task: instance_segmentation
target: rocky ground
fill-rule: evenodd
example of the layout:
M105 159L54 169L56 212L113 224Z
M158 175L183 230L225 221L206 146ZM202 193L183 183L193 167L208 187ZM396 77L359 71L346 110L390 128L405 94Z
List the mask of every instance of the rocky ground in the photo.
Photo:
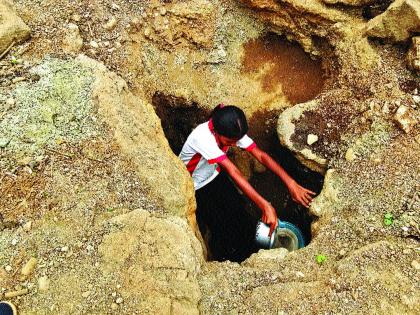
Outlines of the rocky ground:
M21 314L416 314L420 313L419 259L419 172L420 40L420 3L415 0L376 1L372 0L300 0L270 1L251 0L131 1L70 1L0 0L0 298L15 303ZM206 250L195 222L195 200L190 176L171 149L184 138L175 139L172 133L182 121L186 133L219 102L232 103L242 107L252 122L258 127L257 140L267 141L265 134L274 134L275 124L279 140L310 168L325 175L323 189L309 210L313 218L311 243L303 249L289 253L283 249L258 252L242 263L206 262ZM233 157L247 176L264 171L244 155Z

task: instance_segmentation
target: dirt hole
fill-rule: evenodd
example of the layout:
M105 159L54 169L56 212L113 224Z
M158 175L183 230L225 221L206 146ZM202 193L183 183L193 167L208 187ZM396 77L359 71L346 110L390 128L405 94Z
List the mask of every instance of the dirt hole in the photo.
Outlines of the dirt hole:
M215 212L215 201L211 198L204 201L204 207L213 210L212 215L216 213L223 224L212 225L208 222L214 219L207 212L199 218L201 232L207 244L209 252L209 260L223 261L228 260L241 262L258 250L254 243L254 236L256 223L261 216L260 210L251 202L240 194L232 184L228 177L222 174L217 177L218 185L205 192L211 195L225 194L224 202L233 206L221 213ZM280 145L276 133L276 123L279 112L259 112L248 118L250 127L249 135L265 150L274 158L301 184L317 193L321 190L323 177L317 173L311 171L298 162L291 153ZM153 104L157 113L161 120L164 132L174 153L179 154L186 139L192 130L199 124L206 121L209 116L209 112L200 109L196 103L188 102L184 99L165 95L157 92L153 98ZM250 182L256 189L262 195L273 204L277 211L280 219L295 224L303 233L307 245L311 239L311 227L312 219L307 210L292 201L287 190L280 180L269 171L252 171ZM242 151L233 150L229 154L231 159L235 162L240 158L240 154L249 154ZM233 223L237 224L236 231L232 231ZM238 212L242 214L238 219ZM254 160L249 156L249 161ZM213 225L213 229L208 228Z
M209 252L209 260L223 261L228 260L241 262L260 249L255 246L254 239L256 224L261 216L261 211L238 191L227 175L222 173L215 179L218 185L208 185L200 189L204 193L196 195L197 202L201 205L196 212L198 223ZM280 87L292 104L312 100L323 89L325 77L321 61L311 59L299 45L291 43L276 34L270 33L244 44L244 54L242 62L242 72L254 76L261 81L263 89L270 91ZM247 169L250 182L256 190L274 206L280 219L296 225L301 231L307 245L311 240L311 224L313 219L305 208L293 202L286 188L279 178L270 171L265 170L247 153L235 148L229 151L229 157L240 167ZM280 145L276 130L277 118L281 111L261 111L248 118L250 129L249 134L259 146L277 160L294 179L305 187L319 193L322 187L323 176L306 168L286 149ZM190 132L199 124L208 120L211 112L202 109L198 104L179 97L156 92L152 99L152 103L161 121L163 130L174 153L178 155ZM223 211L216 211L220 204L219 196L223 196Z

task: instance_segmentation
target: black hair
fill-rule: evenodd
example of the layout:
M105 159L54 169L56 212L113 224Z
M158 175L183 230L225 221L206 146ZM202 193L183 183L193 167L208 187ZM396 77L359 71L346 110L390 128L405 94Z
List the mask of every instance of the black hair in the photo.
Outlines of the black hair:
M243 137L248 131L248 124L244 112L239 108L235 106L231 105L227 105L219 104L213 111L211 115L215 132L219 134L228 138L235 139L239 139Z

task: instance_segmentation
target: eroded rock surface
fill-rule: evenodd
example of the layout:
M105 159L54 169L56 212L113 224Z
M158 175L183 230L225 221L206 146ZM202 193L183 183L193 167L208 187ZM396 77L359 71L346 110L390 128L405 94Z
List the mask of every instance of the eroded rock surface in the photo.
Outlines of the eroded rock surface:
M368 22L366 33L369 36L389 39L397 42L404 41L410 38L412 34L414 34L420 31L420 4L418 0L396 0L390 5L386 11Z
M376 1L351 0L299 1L244 0L239 2L208 0L159 2L106 1L100 7L95 2L18 0L13 5L35 34L28 44L15 47L0 63L0 155L1 175L0 188L0 297L11 299L23 314L137 314L247 314L368 313L419 314L418 254L419 242L419 146L418 113L420 84L417 77L406 68L405 48L366 39L365 30L380 20L383 30L396 11L391 8L369 21L361 15L365 5L377 5ZM180 109L193 108L194 115L202 117L220 101L240 105L249 116L261 134L278 132L281 141L310 167L326 173L323 190L308 209L313 217L311 243L301 250L289 253L282 250L260 251L241 264L226 262L204 262L203 250L196 236L192 182L187 172L170 148L155 109L165 102L169 116ZM294 85L276 77L266 85L266 81L280 72L275 66L277 54L266 53L269 62L262 61L258 43L277 48L267 40L282 35L319 58L326 77L322 89L301 101L292 101L285 91ZM391 24L392 41L412 35L412 29L403 22ZM249 177L265 170L244 158L239 163ZM78 27L74 49L66 50L69 22ZM258 67L247 72L243 63L254 58ZM397 12L401 21L413 21L411 13ZM309 135L317 135L317 141L308 143ZM305 80L298 79L296 85L305 86ZM79 50L84 54L76 58L72 55Z
M5 0L0 0L0 26L1 24L0 33L0 52L3 52L7 47L13 43L20 43L28 38L30 34L30 29L22 20L16 13L13 9L11 3Z
M412 38L412 44L409 51L407 55L407 58L408 66L412 69L418 73L420 73L420 36L416 36Z

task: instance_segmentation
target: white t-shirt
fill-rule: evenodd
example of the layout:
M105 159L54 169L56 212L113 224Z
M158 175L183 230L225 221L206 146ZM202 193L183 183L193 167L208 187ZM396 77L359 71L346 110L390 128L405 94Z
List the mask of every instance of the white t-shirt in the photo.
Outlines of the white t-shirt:
M217 163L222 161L227 158L226 153L229 147L221 147L217 142L213 129L213 125L211 120L208 121L197 126L191 133L187 139L179 155L180 159L184 162L193 179L195 190L197 190L212 181L220 172L220 168ZM256 145L252 139L245 134L242 138L237 141L236 146L237 146L250 152Z

